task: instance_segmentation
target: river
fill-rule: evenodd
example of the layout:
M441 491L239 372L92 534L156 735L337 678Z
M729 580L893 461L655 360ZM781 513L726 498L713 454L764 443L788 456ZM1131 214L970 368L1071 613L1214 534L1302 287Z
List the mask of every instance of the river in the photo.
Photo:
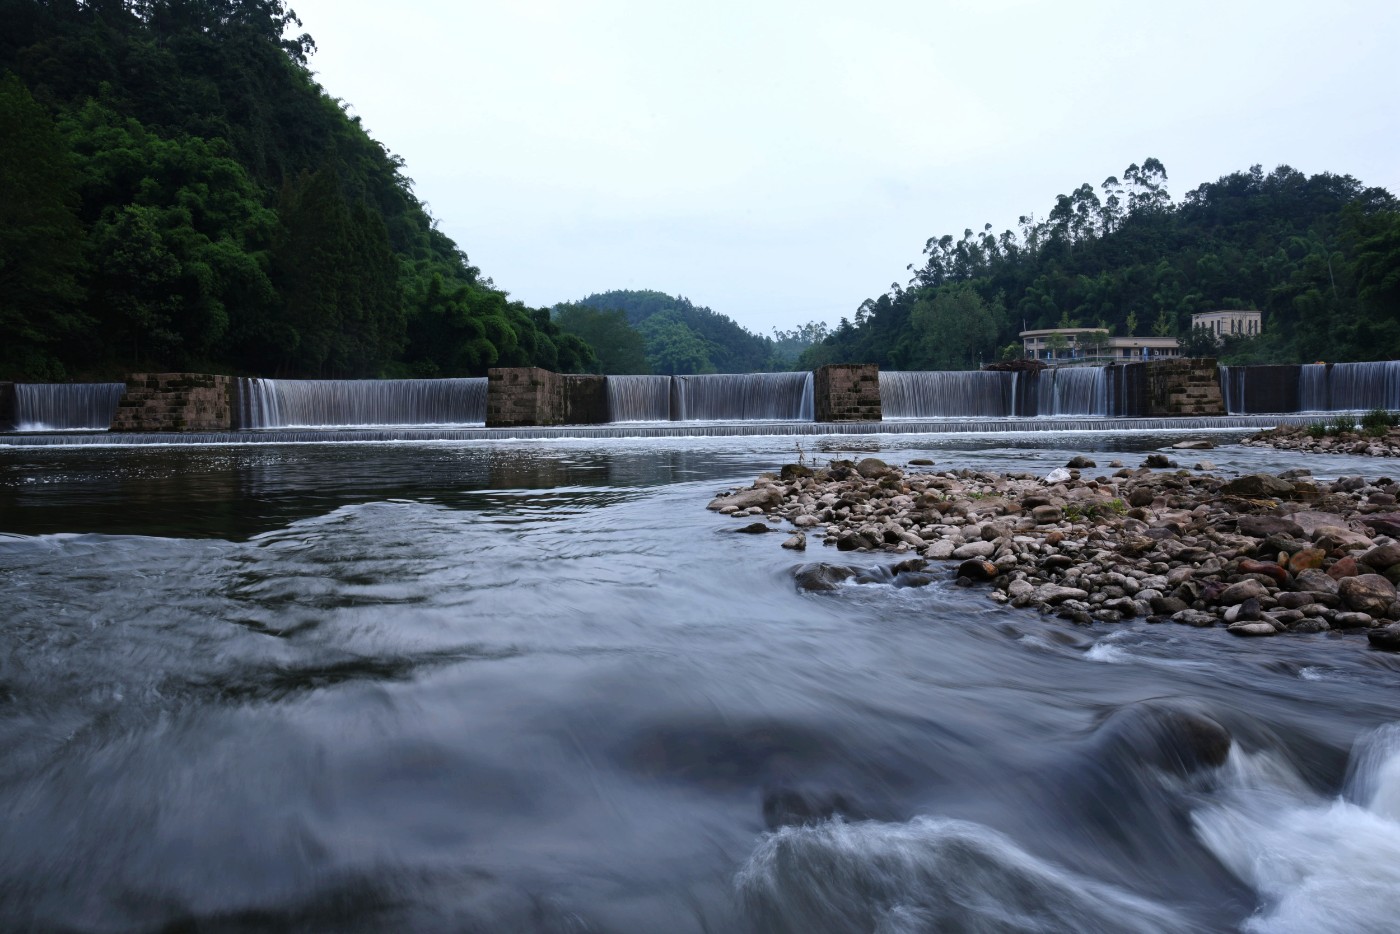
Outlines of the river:
M1359 634L1254 638L1140 621L1084 627L991 603L984 590L956 588L947 569L927 588L851 583L832 593L798 593L791 570L803 560L888 565L895 556L782 551L779 536L731 535L737 523L704 509L715 492L797 459L861 456L1044 474L1077 453L1128 462L1186 435L1032 433L990 436L764 437L0 449L0 928L113 932L166 930L743 932L748 931L1393 931L1400 880L1400 656L1370 650ZM1225 474L1308 465L1320 476L1393 473L1390 462L1340 456L1308 459L1236 445L1238 433L1216 433L1217 450L1177 454L1186 465L1208 456ZM1233 738L1223 764L1182 764L1180 725L1218 722Z

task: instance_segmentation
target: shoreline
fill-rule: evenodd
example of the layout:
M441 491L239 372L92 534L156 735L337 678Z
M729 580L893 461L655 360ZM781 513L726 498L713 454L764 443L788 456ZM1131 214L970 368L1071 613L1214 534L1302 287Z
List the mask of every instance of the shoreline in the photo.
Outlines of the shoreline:
M1319 484L1306 469L1222 479L1208 460L1196 461L1194 470L1181 469L1165 454L1155 453L1134 469L1115 462L1102 472L1090 458L1079 456L1045 476L972 470L938 471L933 462L916 458L902 468L877 459L837 460L817 469L796 463L715 498L707 508L732 517L762 520L732 531L762 533L789 526L783 548L805 552L809 538L843 553L881 553L905 556L885 578L897 586L923 586L939 578L938 568L952 565L958 585L988 587L990 600L1086 624L1134 619L1199 627L1223 625L1236 636L1337 632L1366 636L1375 647L1400 651L1400 506L1400 482L1349 477ZM796 586L805 591L831 590L844 580L868 580L869 570L820 560L795 569Z

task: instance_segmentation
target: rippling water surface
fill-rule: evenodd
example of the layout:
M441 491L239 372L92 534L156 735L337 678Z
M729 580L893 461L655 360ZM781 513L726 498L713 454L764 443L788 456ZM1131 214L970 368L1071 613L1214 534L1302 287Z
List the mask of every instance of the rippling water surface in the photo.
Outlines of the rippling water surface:
M791 437L683 440L0 450L0 927L37 930L964 931L1390 931L1400 882L1400 663L1353 635L1240 640L1221 632L1135 622L1085 627L998 606L946 578L924 589L852 584L831 594L798 594L790 570L802 560L852 560L817 546L796 557L770 536L742 536L704 506L716 491L796 458ZM897 463L922 455L947 466L1046 472L1079 451L1127 461L1180 435L803 438L806 458L871 452ZM1179 456L1234 472L1299 464L1230 444ZM1389 463L1340 457L1306 461L1318 474L1385 474ZM1226 754L1213 723L1233 737Z

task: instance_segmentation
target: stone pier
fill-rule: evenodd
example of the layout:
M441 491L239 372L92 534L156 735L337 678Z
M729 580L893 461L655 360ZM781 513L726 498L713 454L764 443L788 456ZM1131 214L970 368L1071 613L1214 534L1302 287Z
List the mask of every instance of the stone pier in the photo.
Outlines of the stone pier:
M1226 411L1221 391L1219 370L1215 358L1196 358L1155 361L1147 364L1148 401L1147 416L1154 417L1193 415L1212 416L1225 415Z
M0 431L12 431L17 427L16 395L14 383L10 382L0 382Z
M492 368L488 370L486 427L530 427L534 426L602 424L609 420L606 384L604 376L559 374L540 368Z
M876 364L834 364L821 367L814 374L814 413L816 422L882 421L882 413L878 368Z
M184 373L128 374L126 392L118 403L111 427L111 431L128 432L209 431L227 431L232 429L233 378L226 376Z

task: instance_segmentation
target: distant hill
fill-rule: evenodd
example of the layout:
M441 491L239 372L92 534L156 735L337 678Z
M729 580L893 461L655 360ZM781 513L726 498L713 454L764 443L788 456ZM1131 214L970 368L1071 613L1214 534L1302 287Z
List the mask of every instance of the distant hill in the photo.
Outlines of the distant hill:
M819 324L771 338L753 334L725 315L692 303L689 299L651 290L618 290L590 295L580 301L556 305L553 317L565 331L579 334L595 347L607 373L650 372L662 374L739 373L790 369L800 351L812 342L801 335L821 332ZM629 347L624 362L613 350L620 347ZM618 316L609 323L601 322L600 317L609 312ZM640 340L640 360L634 349Z
M867 301L801 358L807 368L830 362L861 361L896 369L964 369L1020 352L1019 330L1062 326L1101 327L1118 335L1177 335L1199 352L1215 353L1228 363L1279 363L1400 358L1400 206L1392 194L1344 175L1305 175L1285 165L1265 174L1259 165L1197 187L1175 204L1168 193L1166 167L1151 157L1094 187L1087 183L1057 198L1045 217L1023 216L1017 231L995 232L990 226L929 239L908 285ZM1260 309L1264 334L1251 340L1228 340L1218 347L1207 334L1189 334L1191 313L1222 309Z

